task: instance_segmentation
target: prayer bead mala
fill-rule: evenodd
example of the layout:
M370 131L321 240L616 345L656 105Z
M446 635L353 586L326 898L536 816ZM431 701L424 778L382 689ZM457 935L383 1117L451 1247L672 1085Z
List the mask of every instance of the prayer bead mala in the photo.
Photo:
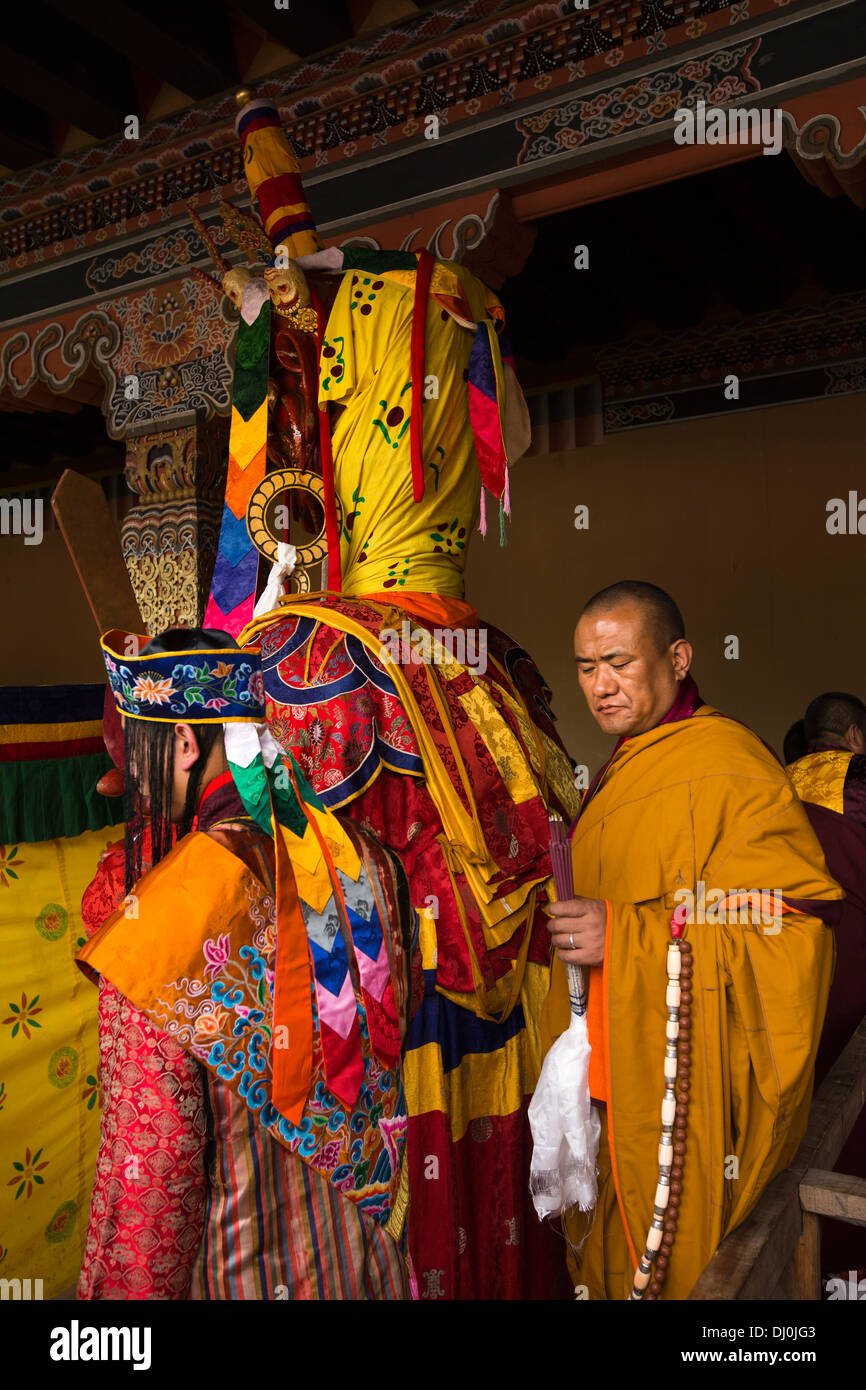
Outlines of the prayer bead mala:
M659 1175L654 1201L654 1212L644 1252L640 1259L628 1301L656 1300L662 1290L675 1238L682 1192L690 1082L690 1043L693 963L690 944L681 940L683 925L675 920L671 922L672 942L668 945L666 1004L668 1011L664 1068L665 1092L662 1104L662 1127L658 1153Z

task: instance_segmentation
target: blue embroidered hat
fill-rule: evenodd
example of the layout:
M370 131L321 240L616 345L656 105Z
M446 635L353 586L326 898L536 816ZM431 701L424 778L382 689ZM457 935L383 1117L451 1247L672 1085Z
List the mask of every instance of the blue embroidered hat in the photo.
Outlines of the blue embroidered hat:
M100 643L113 696L119 712L127 717L158 722L227 723L240 721L261 722L264 718L264 687L258 648L240 650L229 635L205 629L200 635L215 645L203 648L191 640L187 649L183 649L184 630L175 630L180 643L179 649L147 651L148 645L159 646L159 639L115 629L103 635ZM199 634L191 631L188 636L193 639Z

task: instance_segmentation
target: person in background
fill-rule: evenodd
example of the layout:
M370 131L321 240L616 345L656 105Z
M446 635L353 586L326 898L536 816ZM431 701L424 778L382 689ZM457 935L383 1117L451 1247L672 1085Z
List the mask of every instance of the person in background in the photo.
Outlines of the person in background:
M820 1084L866 1014L866 706L856 695L840 692L825 692L811 701L803 719L806 748L792 759L786 746L787 771L822 846L829 870L846 892L840 919L835 929L836 966L816 1062L816 1086ZM826 1218L822 1223L822 1266L826 1271L866 1273L866 1229ZM839 1172L866 1179L866 1110L856 1122L834 1167Z

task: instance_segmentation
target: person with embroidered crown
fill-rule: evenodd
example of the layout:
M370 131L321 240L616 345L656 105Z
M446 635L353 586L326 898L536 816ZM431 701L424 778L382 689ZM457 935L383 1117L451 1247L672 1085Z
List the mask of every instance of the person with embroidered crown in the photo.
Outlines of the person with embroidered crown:
M111 688L124 721L127 800L125 874L114 909L104 922L106 892L88 894L90 937L76 959L99 988L100 1074L105 1109L78 1296L82 1299L399 1299L408 1296L406 1264L390 1226L399 1183L407 1121L399 1052L409 1010L407 961L412 948L412 915L402 869L369 833L326 812L295 764L262 735L262 680L257 651L240 651L228 633L174 628L153 639L114 630L101 643Z

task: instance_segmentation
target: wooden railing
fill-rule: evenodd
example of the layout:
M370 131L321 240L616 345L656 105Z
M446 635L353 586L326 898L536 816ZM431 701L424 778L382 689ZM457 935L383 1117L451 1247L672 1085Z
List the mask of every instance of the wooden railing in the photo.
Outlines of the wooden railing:
M721 1243L689 1295L689 1300L820 1300L820 1224L823 1216L866 1227L866 1181L831 1171L866 1100L866 1022L864 1018L813 1099L806 1134L790 1166L769 1183L749 1217Z

